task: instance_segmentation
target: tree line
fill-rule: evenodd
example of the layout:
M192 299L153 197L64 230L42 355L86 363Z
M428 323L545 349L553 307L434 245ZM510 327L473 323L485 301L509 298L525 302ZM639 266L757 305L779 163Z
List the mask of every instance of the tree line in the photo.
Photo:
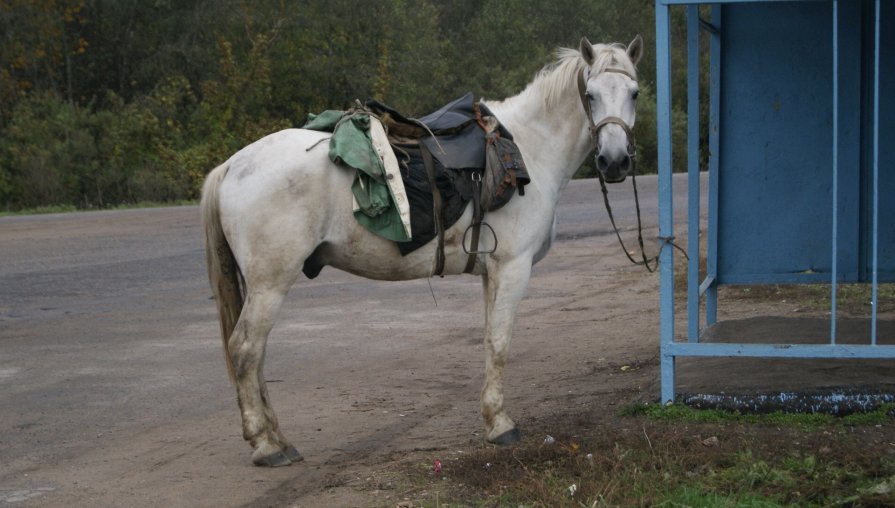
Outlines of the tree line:
M357 99L375 98L411 115L422 116L468 90L483 98L502 98L519 92L560 46L575 47L583 34L593 42L628 42L638 33L644 37L647 52L640 64L637 134L640 171L655 171L654 0L448 0L85 0L0 0L0 211L54 205L99 208L144 201L167 202L197 198L204 175L243 146L275 130L303 125L309 113L348 107ZM686 119L680 105L674 112L675 137L683 137ZM675 65L675 86L683 82L683 65ZM673 29L682 34L683 18L676 16ZM679 47L674 61L684 61Z

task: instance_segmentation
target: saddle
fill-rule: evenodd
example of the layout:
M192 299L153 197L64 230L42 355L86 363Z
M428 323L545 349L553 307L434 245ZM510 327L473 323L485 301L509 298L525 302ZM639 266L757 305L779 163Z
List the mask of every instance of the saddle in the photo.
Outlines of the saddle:
M442 275L444 266L444 231L458 221L469 202L473 201L474 221L464 235L464 249L469 255L465 272L471 272L474 267L481 226L485 226L494 233L482 219L485 211L495 210L507 202L518 187L520 195L524 195L524 185L530 181L521 155L513 142L511 133L499 124L485 105L476 102L470 92L432 113L417 119L408 117L378 101L368 100L360 111L376 118L383 126L399 166L410 209L410 228L412 235L409 240L395 242L403 256L438 238L434 275ZM313 119L304 127L315 128ZM465 237L472 233L468 249ZM347 116L356 114L357 110L348 113L340 112Z

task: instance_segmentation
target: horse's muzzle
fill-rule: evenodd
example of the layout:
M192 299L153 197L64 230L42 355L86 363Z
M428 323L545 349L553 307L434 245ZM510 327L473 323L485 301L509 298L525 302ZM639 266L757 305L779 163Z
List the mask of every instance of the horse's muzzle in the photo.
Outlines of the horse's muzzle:
M596 163L597 169L607 183L616 183L623 182L628 174L632 166L632 158L627 154L622 154L619 156L612 156L600 154L596 158Z

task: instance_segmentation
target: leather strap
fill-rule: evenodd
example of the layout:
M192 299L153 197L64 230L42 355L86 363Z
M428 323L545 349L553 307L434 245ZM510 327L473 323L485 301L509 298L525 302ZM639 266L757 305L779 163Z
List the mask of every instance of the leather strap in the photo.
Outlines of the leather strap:
M637 191L635 171L631 173L635 199L635 206L637 214L638 236L638 242L642 258L642 261L638 261L633 258L621 238L620 233L615 221L609 201L607 188L602 173L597 172L602 191L604 204L606 209L612 226L621 247L627 258L635 265L642 265L651 273L655 271L658 267L658 255L652 258L647 258L642 234L642 226L638 192ZM655 263L655 266L651 266L650 263Z
M436 183L435 177L434 162L431 154L425 144L421 142L419 146L433 198L433 213L437 236L436 262L433 275L443 276L445 260L444 249L444 241L443 206L442 197Z
M472 176L474 190L473 191L473 206L472 237L470 241L470 245L467 263L464 269L464 273L472 273L474 268L478 252L478 247L483 213L481 205L481 179L477 180Z
M609 124L615 124L621 127L627 135L627 152L630 157L634 157L636 153L636 144L634 132L623 119L613 116L608 116L593 126L595 145L599 152L599 148L598 135L601 128Z
M471 226L471 232L470 247L468 251L467 263L464 269L464 273L473 273L477 257L483 214L481 203L481 190L482 192L481 178L476 179L476 173L469 173L473 183L472 203L473 209L473 218ZM476 121L487 137L490 132L495 132L499 136L496 123L489 125L484 121L480 107L480 103L476 102L474 106ZM464 250L465 248L465 233L464 235Z
M620 126L626 134L627 138L627 147L628 155L632 157L636 154L636 143L633 131L623 119L613 116L606 117L599 122L594 124L590 101L587 95L586 82L584 75L585 70L582 68L578 74L577 82L580 100L585 111L589 125L589 129L595 148L599 153L599 130L609 124L614 124ZM613 68L607 68L600 72L603 73L610 72L624 75L635 81L637 81L633 75L621 69Z

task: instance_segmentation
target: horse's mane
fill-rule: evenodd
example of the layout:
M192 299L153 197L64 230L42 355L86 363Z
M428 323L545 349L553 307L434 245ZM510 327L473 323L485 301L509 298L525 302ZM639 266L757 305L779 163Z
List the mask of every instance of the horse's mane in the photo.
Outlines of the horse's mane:
M539 90L548 105L552 105L557 103L569 87L578 87L576 82L579 71L587 66L578 49L564 48L558 48L555 53L556 60L541 69L522 93L530 93L534 90ZM636 69L627 54L625 46L620 44L594 44L595 61L592 70L598 73L610 67L620 68L636 77Z

